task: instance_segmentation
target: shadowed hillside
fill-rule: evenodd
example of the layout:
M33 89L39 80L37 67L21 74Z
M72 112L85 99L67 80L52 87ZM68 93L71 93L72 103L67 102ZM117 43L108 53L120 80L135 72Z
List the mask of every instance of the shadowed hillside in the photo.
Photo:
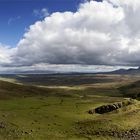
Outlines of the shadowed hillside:
M140 98L140 81L136 81L136 82L123 86L119 88L120 91L124 96L129 97L136 98Z
M37 95L35 96L40 95L48 96L48 94L50 94L52 90L47 89L45 88L41 88L29 85L18 84L4 81L0 81L0 97L1 99L6 98L12 97L10 98L19 97L23 97L28 96L26 97Z

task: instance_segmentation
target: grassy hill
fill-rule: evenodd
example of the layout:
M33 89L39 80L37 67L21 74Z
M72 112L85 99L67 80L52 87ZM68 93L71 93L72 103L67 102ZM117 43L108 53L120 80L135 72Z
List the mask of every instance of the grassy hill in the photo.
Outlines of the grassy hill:
M138 100L136 103L119 109L109 113L101 114L95 113L90 115L88 112L89 109L93 109L102 105L106 105L115 103L123 101L127 97L131 97L125 93L128 93L132 90L136 88L138 90L139 86L139 82L135 82L140 78L138 77L131 77L127 76L111 75L91 76L91 81L87 83L88 79L85 83L80 79L85 79L88 77L83 75L79 80L79 85L71 85L74 79L74 75L70 81L70 85L66 80L66 84L61 84L57 85L53 82L48 85L43 80L41 86L41 80L39 86L37 85L25 83L14 82L6 80L0 82L0 139L15 140L35 140L33 139L42 140L46 139L57 140L90 140L115 140L124 139L130 140L134 139L139 140L140 138L139 129L140 131L140 121L139 117L140 113L140 104ZM107 79L111 79L111 81L97 82L99 81L90 82L94 79L98 79L97 78L101 80L105 78ZM66 77L61 81L64 81L68 78ZM78 80L77 76L75 80Z
M140 81L136 81L136 82L125 85L119 88L120 92L125 96L128 97L135 98L139 99L140 97Z

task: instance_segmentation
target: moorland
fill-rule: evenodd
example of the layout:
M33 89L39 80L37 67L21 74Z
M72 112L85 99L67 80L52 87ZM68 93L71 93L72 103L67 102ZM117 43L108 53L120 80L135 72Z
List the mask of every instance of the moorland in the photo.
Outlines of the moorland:
M0 140L5 140L77 140L139 140L140 138L140 75L130 75L108 74L48 74L22 74L12 75L1 75L0 78ZM119 108L101 114L101 113L94 112L95 109L102 106L112 105L116 103L120 103L125 104ZM126 106L126 102L131 102L128 104ZM88 112L93 109L92 113Z

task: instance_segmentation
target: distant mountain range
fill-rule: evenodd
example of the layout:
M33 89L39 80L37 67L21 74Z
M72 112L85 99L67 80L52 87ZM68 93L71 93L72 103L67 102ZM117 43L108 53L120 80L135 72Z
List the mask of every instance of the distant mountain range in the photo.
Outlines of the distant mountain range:
M126 74L140 74L140 67L136 68L138 69L131 68L126 70L127 69L121 69L110 72L107 72L107 74L123 74L121 75Z
M16 72L16 71L11 73L7 72L3 73L0 73L0 77L2 75L9 75L13 74L11 75L21 74L25 75L32 74L41 74L45 75L43 74L52 75L74 75L89 74L123 74L121 75L125 74L129 74L127 75L132 74L132 75L136 74L140 74L140 67L136 68L124 69L119 69L114 71L108 72L64 72L50 71L36 71L38 70L32 71L24 71Z

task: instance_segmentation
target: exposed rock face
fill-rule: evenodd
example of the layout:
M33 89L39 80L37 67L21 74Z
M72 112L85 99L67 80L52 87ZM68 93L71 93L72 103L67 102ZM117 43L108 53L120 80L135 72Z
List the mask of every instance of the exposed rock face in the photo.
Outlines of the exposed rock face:
M95 113L103 114L104 113L110 112L114 110L116 110L122 107L123 106L122 103L115 103L111 105L104 105L99 107L95 109Z
M134 104L134 101L131 99L126 99L128 100L124 100L123 102L114 103L114 104L105 105L98 107L94 109L89 110L88 113L90 114L97 113L102 114L110 112L116 110L125 106L127 106L131 104Z

